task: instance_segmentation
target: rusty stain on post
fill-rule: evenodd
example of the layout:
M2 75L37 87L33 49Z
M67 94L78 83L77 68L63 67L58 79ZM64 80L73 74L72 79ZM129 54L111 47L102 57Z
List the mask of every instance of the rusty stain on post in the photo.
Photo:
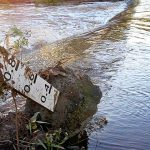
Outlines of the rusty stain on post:
M25 66L23 63L16 59L13 55L9 54L8 53L4 48L0 47L0 77L2 81L6 82L10 86L15 89L23 95L35 101L46 108L52 111L54 111L55 106L57 103L58 98L59 94L59 91L46 81L38 75L37 74L32 72L30 68Z

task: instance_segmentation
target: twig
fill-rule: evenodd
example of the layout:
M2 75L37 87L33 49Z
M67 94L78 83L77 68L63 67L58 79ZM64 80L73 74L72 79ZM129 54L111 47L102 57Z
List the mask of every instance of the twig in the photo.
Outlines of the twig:
M12 91L12 95L15 106L16 118L15 122L16 130L16 134L17 146L17 150L19 150L19 134L18 121L18 113L16 99L15 100L16 96L16 92L14 90L10 90Z

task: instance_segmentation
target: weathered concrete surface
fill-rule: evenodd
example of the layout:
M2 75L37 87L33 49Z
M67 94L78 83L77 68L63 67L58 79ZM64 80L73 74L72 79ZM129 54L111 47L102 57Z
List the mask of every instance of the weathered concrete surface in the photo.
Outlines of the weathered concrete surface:
M42 107L38 104L28 99L26 105L25 111L28 113L32 114L36 112L40 112L41 114L41 119L44 121L50 122L53 128L57 128L56 129L61 127L65 130L71 132L82 127L83 123L84 122L96 112L97 108L97 104L99 103L100 99L102 96L102 94L98 86L93 85L89 77L88 76L81 73L74 73L73 70L66 68L65 70L61 67L57 67L53 68L49 68L40 72L41 77L42 77L48 81L48 82L54 86L60 91L60 95L54 112L53 113L46 109Z

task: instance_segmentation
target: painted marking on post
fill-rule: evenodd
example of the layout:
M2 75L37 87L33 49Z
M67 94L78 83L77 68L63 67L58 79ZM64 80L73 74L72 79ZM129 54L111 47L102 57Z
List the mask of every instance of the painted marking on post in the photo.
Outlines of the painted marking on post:
M2 77L4 81L23 95L24 95L30 98L46 108L52 111L54 111L55 106L57 102L59 94L59 91L46 81L38 75L37 74L32 72L30 68L25 66L23 63L18 60L12 55L5 53L4 53L0 51L0 77Z

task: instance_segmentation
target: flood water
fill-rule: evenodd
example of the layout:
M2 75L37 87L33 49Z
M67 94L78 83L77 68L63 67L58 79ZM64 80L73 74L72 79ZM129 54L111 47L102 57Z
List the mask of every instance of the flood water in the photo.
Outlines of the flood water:
M35 37L39 37L43 40L50 43L58 40L62 40L61 42L55 43L45 47L42 50L30 52L24 55L24 60L30 60L31 66L36 66L37 62L39 68L48 65L55 55L58 60L67 57L71 58L70 62L74 62L69 65L75 69L81 70L88 74L95 84L99 85L103 93L103 97L98 107L97 113L96 113L91 121L93 128L89 133L88 146L89 150L97 149L98 150L145 150L150 149L150 93L149 89L150 85L150 0L139 0L138 5L130 7L120 15L108 22L108 20L115 16L119 12L123 11L126 6L125 2L107 3L95 2L76 5L45 7L36 7L32 5L26 6L11 6L11 9L7 7L1 7L1 15L5 18L0 20L0 26L2 27L2 21L4 24L4 20L8 21L8 27L13 24L4 14L14 12L21 18L13 16L15 21L23 28L30 26L33 33L32 45L38 41ZM100 116L107 116L108 124L101 129L94 120L100 118ZM38 13L31 17L29 11L36 9ZM42 20L43 16L40 16L41 12L48 14L46 19ZM26 18L19 15L19 14L24 9ZM50 22L50 29L45 21L46 20L54 23L53 26ZM40 26L40 23L35 26L36 19L41 22L42 26ZM39 29L46 32L46 36L42 35L42 31L38 33ZM47 12L50 10L57 9L53 11L52 16ZM4 37L4 32L3 28L0 28L0 32ZM54 41L50 32L54 33L56 36ZM72 36L69 40L64 38ZM28 14L29 16L29 21L27 22ZM27 26L23 26L25 22ZM30 20L33 17L33 22ZM80 34L82 36L76 36Z
M99 3L101 2L97 2L93 3L85 3L78 5L70 5L72 4L57 6L41 6L37 7L33 4L29 4L9 5L8 4L4 5L0 4L0 32L1 38L0 36L0 41L3 41L5 35L10 28L14 26L14 25L23 30L26 30L31 31L30 45L34 44L38 42L46 42L50 43L69 37L87 32L88 32L95 29L101 27L99 26L105 25L108 21L110 19L123 10L126 5L125 3L121 2L113 3L107 2Z
M138 5L134 8L127 11L125 15L121 16L120 21L117 25L110 29L108 33L103 39L103 40L96 44L90 58L93 68L96 67L91 73L94 77L97 83L99 83L100 87L103 87L104 93L102 100L98 107L98 111L95 117L102 115L106 116L109 123L102 129L98 129L92 132L90 136L89 145L89 149L93 149L120 150L143 150L150 149L150 93L149 89L150 85L150 10L150 0L140 0ZM100 83L103 81L105 83Z

